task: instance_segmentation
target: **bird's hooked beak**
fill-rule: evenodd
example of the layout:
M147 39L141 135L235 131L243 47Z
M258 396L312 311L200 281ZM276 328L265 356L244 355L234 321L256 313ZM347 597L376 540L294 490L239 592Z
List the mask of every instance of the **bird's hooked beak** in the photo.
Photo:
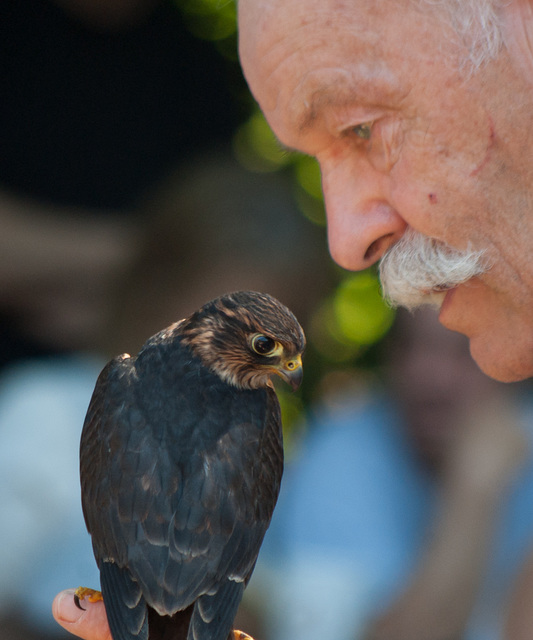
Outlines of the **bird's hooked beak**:
M275 373L290 385L294 391L298 389L303 379L303 371L301 355L285 360L283 360L275 370Z

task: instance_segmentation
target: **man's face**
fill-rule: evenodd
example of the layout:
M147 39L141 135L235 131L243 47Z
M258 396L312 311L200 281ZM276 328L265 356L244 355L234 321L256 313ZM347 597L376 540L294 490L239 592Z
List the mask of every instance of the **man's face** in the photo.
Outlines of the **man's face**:
M529 248L533 241L532 187L533 183L533 105L527 89L505 53L469 77L464 61L466 54L441 14L418 10L411 3L386 0L240 0L239 17L241 62L249 85L274 132L284 145L316 157L321 167L331 255L343 267L354 270L367 268L401 237L407 227L459 249L485 250L492 269L447 293L439 318L446 327L469 335L472 355L484 371L501 380L514 380L533 375L533 263Z

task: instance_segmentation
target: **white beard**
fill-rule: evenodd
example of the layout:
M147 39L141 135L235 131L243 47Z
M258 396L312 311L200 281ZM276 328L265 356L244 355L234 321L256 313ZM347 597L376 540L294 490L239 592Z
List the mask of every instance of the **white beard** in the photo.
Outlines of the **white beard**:
M400 240L387 251L381 260L379 269L384 298L393 306L403 306L410 309L426 304L440 306L447 290L487 271L490 267L483 258L484 251L459 251L440 241L427 237L409 227Z

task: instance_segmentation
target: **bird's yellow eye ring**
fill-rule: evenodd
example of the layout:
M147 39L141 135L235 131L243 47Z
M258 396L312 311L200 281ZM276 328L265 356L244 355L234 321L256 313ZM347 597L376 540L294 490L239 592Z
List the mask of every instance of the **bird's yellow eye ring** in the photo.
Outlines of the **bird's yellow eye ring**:
M297 366L297 362L292 360L286 362L286 368L289 370L294 370Z
M282 348L280 344L273 339L263 334L255 334L252 338L251 343L252 349L259 355L269 357L279 354Z

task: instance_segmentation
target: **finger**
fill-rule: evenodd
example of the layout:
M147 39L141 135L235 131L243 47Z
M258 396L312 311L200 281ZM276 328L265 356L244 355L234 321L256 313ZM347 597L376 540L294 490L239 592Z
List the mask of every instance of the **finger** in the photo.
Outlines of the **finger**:
M52 607L53 616L60 625L71 633L85 640L112 640L107 621L104 604L102 601L93 603L89 602L85 599L83 604L85 611L76 607L74 596L76 590L70 589L61 592L56 596L53 602Z

